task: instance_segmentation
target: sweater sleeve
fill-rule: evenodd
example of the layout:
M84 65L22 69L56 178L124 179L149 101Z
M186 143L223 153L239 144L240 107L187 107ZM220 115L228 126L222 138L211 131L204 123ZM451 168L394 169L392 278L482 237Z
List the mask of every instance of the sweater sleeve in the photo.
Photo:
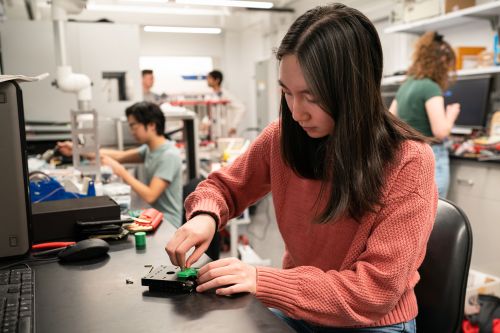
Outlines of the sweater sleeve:
M219 228L223 228L229 219L239 216L247 207L255 202L270 191L270 163L271 145L279 129L277 123L273 123L265 129L261 135L253 142L245 153L240 156L230 165L210 174L206 180L200 183L194 192L188 196L185 202L186 214L188 220L195 215L202 213L208 213L217 218L218 222Z
M412 290L418 280L417 270L424 258L427 243L435 217L437 204L437 195L433 177L433 161L430 157L423 165L418 160L411 166L400 171L393 185L395 194L390 194L381 210L374 216L375 222L369 230L364 249L359 249L359 255L352 260L352 264L339 271L333 270L325 272L313 266L301 266L286 270L266 267L257 267L257 297L268 306L278 308L293 318L299 318L318 325L327 326L369 326L379 321L396 307L405 294ZM407 310L403 305L401 311L416 312L416 309ZM410 190L401 195L401 187ZM427 197L421 195L422 188L426 191ZM415 179L408 185L408 179Z

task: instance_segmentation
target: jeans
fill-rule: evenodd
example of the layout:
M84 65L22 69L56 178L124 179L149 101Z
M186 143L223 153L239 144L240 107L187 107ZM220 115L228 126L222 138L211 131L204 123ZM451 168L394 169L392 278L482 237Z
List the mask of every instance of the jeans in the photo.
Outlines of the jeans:
M269 309L278 317L284 321L293 329L297 332L304 333L416 333L416 324L415 319L409 321L387 326L360 328L342 328L326 327L316 326L301 320L293 319L284 315L281 311L273 308Z
M450 179L449 154L447 149L444 144L435 144L431 146L434 153L435 159L435 180L437 185L440 198L446 198L448 191Z

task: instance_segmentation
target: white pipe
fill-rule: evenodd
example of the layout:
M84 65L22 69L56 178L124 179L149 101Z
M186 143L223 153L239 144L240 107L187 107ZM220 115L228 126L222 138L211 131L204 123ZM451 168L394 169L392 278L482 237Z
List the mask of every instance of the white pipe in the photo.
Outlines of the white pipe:
M66 40L65 31L64 23L66 22L59 20L53 21L54 37L55 46L56 64L58 66L67 66Z
M65 92L72 92L77 93L79 101L89 101L92 99L91 82L88 76L81 74L73 73L71 66L59 66L57 69L57 85L59 89Z
M72 67L68 65L68 59L66 51L65 21L66 21L68 12L73 14L78 13L85 7L86 0L73 0L69 1L57 0L53 0L51 11L52 16L55 41L55 48L57 71L57 86L60 90L77 94L78 102L78 108L81 110L90 110L90 102L92 98L91 81L89 77L83 74L72 73Z

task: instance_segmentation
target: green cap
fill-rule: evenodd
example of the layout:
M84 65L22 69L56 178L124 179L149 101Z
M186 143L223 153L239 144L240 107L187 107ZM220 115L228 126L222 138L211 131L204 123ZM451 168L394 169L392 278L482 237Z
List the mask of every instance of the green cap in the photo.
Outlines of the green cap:
M198 274L198 272L196 268L186 268L176 274L179 279L183 279L196 278Z
M136 249L144 249L146 246L146 233L144 232L136 232L135 235L135 241Z

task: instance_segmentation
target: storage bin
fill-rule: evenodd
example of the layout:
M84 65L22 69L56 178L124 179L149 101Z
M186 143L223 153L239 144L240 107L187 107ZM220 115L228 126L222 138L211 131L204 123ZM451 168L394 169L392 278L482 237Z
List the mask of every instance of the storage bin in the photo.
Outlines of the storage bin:
M478 297L479 294L496 295L494 296L500 297L500 278L484 273L471 269L469 272L465 301L464 313L467 315L473 314L479 312Z

